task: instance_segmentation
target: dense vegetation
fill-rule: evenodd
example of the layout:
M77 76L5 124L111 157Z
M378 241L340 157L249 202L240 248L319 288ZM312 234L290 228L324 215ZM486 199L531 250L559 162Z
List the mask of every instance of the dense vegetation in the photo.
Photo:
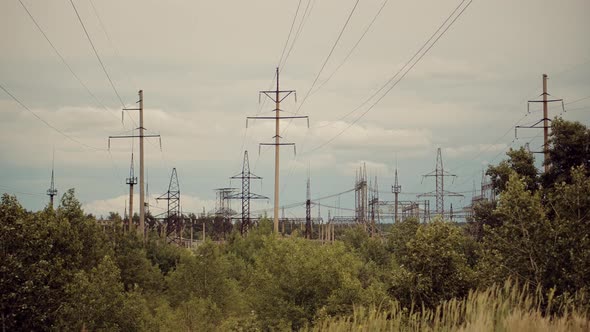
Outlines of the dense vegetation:
M479 202L474 209L474 216L466 226L438 219L426 224L411 219L392 225L378 237L371 238L360 228L348 229L329 245L303 239L295 233L286 238L273 236L270 221L263 221L244 238L232 231L223 244L206 241L193 250L174 247L153 234L144 245L134 234L123 234L120 229L100 228L93 216L84 213L72 190L64 194L59 207L36 212L26 211L13 196L3 195L0 205L0 322L5 331L81 330L134 331L181 331L352 330L460 330L506 330L540 329L586 330L590 327L590 131L583 125L556 119L553 123L550 172L538 176L532 154L523 149L508 151L508 159L487 169L499 200Z

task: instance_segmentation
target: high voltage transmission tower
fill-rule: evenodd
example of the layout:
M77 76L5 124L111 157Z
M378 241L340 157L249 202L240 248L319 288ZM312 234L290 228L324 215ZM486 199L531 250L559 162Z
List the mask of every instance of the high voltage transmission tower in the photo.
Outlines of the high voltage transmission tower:
M167 209L164 220L166 237L167 239L173 232L176 236L171 239L173 240L177 239L180 245L183 225L183 220L180 201L180 191L176 168L173 168L170 180L168 191L156 199L159 200L163 200L167 201Z
M250 172L248 153L248 151L244 151L244 157L243 161L242 172L230 178L231 179L240 179L242 183L242 188L241 193L231 194L227 199L241 199L242 206L241 225L240 231L242 235L246 234L251 227L250 208L250 199L268 199L268 197L256 194L250 192L250 180L261 180L262 178ZM283 214L284 216L284 209Z
M135 110L139 110L139 135L127 135L109 136L108 146L110 150L110 139L127 138L139 138L140 158L140 174L139 178L140 190L139 225L138 234L139 232L144 240L145 238L145 209L146 205L145 201L144 174L144 137L156 137L160 138L160 150L161 148L161 139L160 135L144 135L143 106L143 90L139 90L138 95L139 93L139 108L124 108L123 111Z
M355 211L356 219L357 223L362 224L366 231L367 207L367 179L366 166L364 163L359 169L356 174L355 191Z
M542 82L543 90L542 95L542 100L532 100L528 101L527 108L527 112L531 113L530 112L530 103L543 103L543 118L534 124L530 126L515 126L515 138L517 138L517 129L543 129L544 140L543 151L538 152L534 150L532 153L544 153L544 170L546 174L549 170L550 166L549 161L549 148L548 144L549 128L549 122L552 120L548 118L548 103L557 102L561 102L562 106L562 111L565 111L563 99L548 99L547 84L548 77L547 74L543 74L542 77L543 81ZM542 122L543 123L543 127L536 126Z
M438 148L437 153L436 167L434 171L422 176L425 177L435 177L436 187L436 191L418 195L418 197L436 197L436 213L444 217L444 197L447 196L459 197L463 197L462 194L446 191L444 189L444 177L456 177L456 175L448 173L444 169L442 157L441 152L441 148Z
M55 153L53 152L52 164L51 181L50 187L47 191L47 195L50 197L50 201L49 204L51 209L53 209L54 205L54 196L56 196L58 192L54 185L54 157Z
M307 119L308 126L309 128L309 120L308 116L281 116L280 103L291 94L296 94L296 90L280 90L279 81L279 69L277 66L276 71L276 90L259 91L259 98L263 94L275 102L275 116L261 116L247 117L246 124L246 128L248 125L248 119L270 119L275 120L275 143L259 143L259 150L262 145L275 146L275 167L274 200L273 218L274 224L274 232L279 233L279 198L280 150L280 146L285 145L293 146L295 151L295 143L282 143L280 133L280 120L287 119Z
M133 203L134 189L134 185L137 184L137 177L135 177L134 172L134 165L133 152L131 155L130 174L129 178L126 179L126 184L129 185L129 210L128 227L128 231L131 232L133 221Z

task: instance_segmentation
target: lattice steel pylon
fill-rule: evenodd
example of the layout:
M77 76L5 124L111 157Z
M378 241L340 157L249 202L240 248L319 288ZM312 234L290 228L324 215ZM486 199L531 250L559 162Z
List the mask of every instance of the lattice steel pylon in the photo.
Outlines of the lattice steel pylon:
M418 195L418 197L436 197L436 214L444 216L444 196L464 197L462 194L446 191L444 189L444 177L456 177L456 175L448 173L444 169L442 156L441 152L441 148L438 148L437 152L436 167L434 171L430 173L423 175L423 177L435 177L436 187L436 191Z
M176 233L176 237L171 240L180 240L183 224L180 200L180 191L176 168L173 168L170 180L168 191L156 199L159 200L167 200L167 211L165 212L166 234L167 239L172 233Z
M228 196L229 199L241 199L242 210L240 231L242 235L246 234L251 226L250 209L250 200L255 199L269 199L268 197L250 192L250 180L261 180L262 178L250 172L249 164L248 151L244 151L244 156L242 168L242 172L230 178L231 179L241 179L242 185L242 189L241 193L235 194Z
M368 214L367 207L368 203L367 188L367 179L366 166L364 163L359 169L356 174L355 191L355 211L357 223L361 224L366 228L366 223Z

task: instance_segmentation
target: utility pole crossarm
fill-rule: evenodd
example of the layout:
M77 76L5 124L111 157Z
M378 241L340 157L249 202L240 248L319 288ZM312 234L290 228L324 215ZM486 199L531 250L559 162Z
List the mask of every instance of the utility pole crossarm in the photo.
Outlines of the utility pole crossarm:
M307 119L308 126L309 128L309 118L306 116L289 116L281 117L280 103L293 93L296 101L296 90L281 90L280 87L279 69L277 66L276 71L276 90L265 90L259 91L259 103L261 95L264 95L270 99L275 103L275 116L273 117L266 116L254 117L247 117L246 122L246 127L248 127L248 119L275 120L275 128L274 143L261 143L259 146L259 154L261 145L273 145L275 148L275 161L274 206L273 216L274 232L278 234L279 230L279 193L280 155L280 145L293 145L295 153L296 152L294 143L280 143L280 120L285 119Z
M259 95L263 94L270 98L270 99L276 103L280 103L281 102L290 95L293 94L295 95L295 101L297 101L296 94L296 90L267 90L263 91L259 91ZM277 92L279 96L280 95L284 95L281 97L277 97ZM275 96L271 95L275 93Z
M252 117L247 117L246 122L246 128L248 128L248 120L277 120L277 117L275 116L250 116ZM309 122L309 117L307 116L281 116L278 120L290 119L307 119L307 125L308 129L310 127Z
M541 95L543 100L529 100L527 104L527 113L530 113L530 103L543 103L543 118L531 126L515 126L515 138L517 138L517 129L543 129L544 139L543 149L542 153L544 154L544 170L546 174L549 170L550 166L549 162L549 131L551 119L549 119L548 112L548 103L559 102L562 104L562 112L565 112L565 109L563 99L548 99L549 94L547 91L547 84L548 78L547 74L542 74L542 85L543 91ZM536 126L542 122L544 126ZM531 153L537 153L536 151Z
M140 159L139 161L140 167L139 186L140 184L139 192L140 196L139 217L140 219L138 232L145 241L145 196L144 173L144 138L149 137L158 137L160 140L160 151L162 148L160 135L145 135L144 132L145 128L143 119L144 119L143 113L144 109L143 104L144 103L143 96L143 89L138 91L139 98L138 102L139 106L138 108L123 108L123 110L135 110L139 111L139 128L138 126L139 134L137 135L119 135L109 136L108 142L108 146L110 150L110 139L129 138L133 139L135 138L139 138Z

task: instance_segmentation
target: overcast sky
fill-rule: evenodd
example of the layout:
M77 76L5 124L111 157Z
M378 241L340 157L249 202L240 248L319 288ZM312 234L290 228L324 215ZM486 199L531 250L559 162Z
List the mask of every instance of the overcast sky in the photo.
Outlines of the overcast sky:
M272 103L259 103L258 91L268 89L282 53L281 88L297 90L297 101L288 97L282 105L285 115L310 115L310 129L304 121L294 120L283 133L284 141L297 143L297 156L287 147L281 151L281 205L304 201L309 166L314 197L326 196L353 188L356 169L364 162L371 177L377 176L382 200L392 200L393 173L397 164L404 200L416 199L415 193L434 190L434 179L420 177L435 169L437 147L442 148L445 170L459 176L454 182L447 180L445 190L466 192L463 199L446 200L456 207L469 204L474 181L479 186L482 169L503 159L506 150L530 141L531 149L541 149L541 130L520 131L516 141L513 126L532 124L543 117L538 104L527 114L527 100L540 98L542 73L549 74L549 94L566 102L565 118L589 125L590 96L589 2L585 0L475 0L405 77L368 111L374 100L353 111L379 89L410 59L456 8L465 9L469 1L449 0L387 1L377 19L348 58L344 60L382 6L385 0L350 0L152 1L77 0L73 2L115 87L126 106L134 106L139 88L144 90L146 133L162 135L162 153L157 139L145 144L150 201L166 191L172 167L177 167L183 211L211 210L215 203L214 188L241 185L228 179L240 171L244 149L249 151L251 171L265 179L251 186L255 192L273 198L273 150L259 149L258 142L272 142L274 121L256 121L245 128L246 116L272 116ZM112 140L110 152L106 151L108 135L131 134L137 120L137 111L130 111L121 124L121 104L99 63L69 0L21 0L51 42L86 88L70 72L17 0L0 1L0 84L45 122L77 141L64 137L0 90L0 191L16 194L27 209L38 210L47 204L53 148L55 152L55 183L60 195L74 187L86 211L100 215L112 211L123 212L128 190L124 182L129 173L131 140ZM353 193L340 196L340 207L353 208ZM550 117L562 114L561 105L551 104ZM353 13L335 48L331 51L353 7ZM256 208L272 207L272 201L256 202ZM322 203L336 207L339 198L331 198ZM159 213L164 204L160 203L152 212Z

